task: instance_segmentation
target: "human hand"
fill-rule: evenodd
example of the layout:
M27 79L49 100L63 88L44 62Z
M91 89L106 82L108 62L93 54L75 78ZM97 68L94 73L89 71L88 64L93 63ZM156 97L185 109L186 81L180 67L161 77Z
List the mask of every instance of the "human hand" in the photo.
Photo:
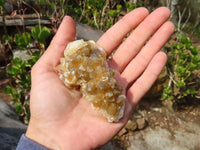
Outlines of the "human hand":
M31 117L26 134L27 137L48 148L53 149L79 149L93 149L108 142L125 124L134 108L140 100L150 88L164 67L167 59L166 55L162 52L160 50L170 37L174 30L174 26L171 22L167 21L170 16L170 11L166 8L161 7L157 9L149 15L148 12L145 8L139 8L134 10L125 16L102 36L97 43L104 48L108 56L117 48L117 50L109 62L109 66L119 71L119 76L118 80L126 90L126 96L127 96L124 116L118 123L110 123L104 118L96 114L95 110L91 109L90 102L82 98L81 94L77 91L68 89L59 78L55 68L59 63L60 58L63 57L64 50L69 42L74 40L76 31L75 30L75 24L70 17L65 17L50 45L44 54L34 66L31 73L32 77L31 95L30 100ZM133 31L126 40L122 42L125 36L132 31Z

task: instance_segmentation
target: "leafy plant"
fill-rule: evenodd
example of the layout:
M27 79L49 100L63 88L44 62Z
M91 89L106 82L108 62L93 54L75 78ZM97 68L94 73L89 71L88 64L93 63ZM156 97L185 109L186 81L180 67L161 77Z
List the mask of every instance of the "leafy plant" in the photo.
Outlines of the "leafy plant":
M41 16L45 16L49 18L51 18L52 28L56 28L54 30L56 31L63 18L67 12L68 9L66 5L68 0L56 0L58 1L52 0L36 0L32 2L37 6L37 12L38 10L41 15Z
M16 34L15 33L14 41L17 45L19 47L24 49L28 49L28 46L31 42L32 44L32 41L31 34L27 32L23 33L22 35Z
M94 27L100 30L105 30L107 29L117 21L122 11L122 8L128 12L142 5L143 2L139 0L136 3L119 1L101 0L78 0L74 1L68 0L57 0L59 1L51 0L35 0L34 2L37 6L41 14L50 18L52 18L52 23L54 27L55 28L59 27L58 26L65 14L67 14L71 16L76 20Z
M192 98L198 97L197 96L197 94L200 86L199 81L198 71L200 71L200 57L199 50L198 48L193 46L191 41L189 37L182 35L177 43L172 45L172 46L167 48L168 56L167 71L168 69L169 81L168 85L164 90L162 96L163 99L166 99L174 101L174 102L179 104L181 103L185 103Z
M7 35L3 35L2 38L3 42L11 42L12 41L12 37Z
M103 19L105 19L105 12L108 6L106 3L106 1L104 0L95 1L91 0L85 0L81 3L79 3L79 7L83 9L79 9L77 8L74 10L78 13L80 13L80 19L78 20L86 21L88 24L93 26L97 28L98 29L102 29L103 21L104 23ZM88 23L87 20L89 20L90 17L90 21ZM104 5L105 3L105 7Z
M45 45L44 44L47 39L50 35L51 33L49 29L50 28L44 27L46 26L42 27L38 25L37 25L31 30L31 34L35 41L36 40L38 42L40 47L43 52L44 52L45 48Z
M38 25L36 25L31 31L32 35L34 39L41 43L45 42L47 38L48 38L51 33L49 29L46 27L42 27Z
M100 30L106 30L111 26L118 21L119 18L122 11L122 8L128 12L134 9L139 6L137 4L133 4L130 2L125 3L127 4L122 4L125 2L115 1L115 2L107 0L100 0L96 1L92 0L86 0L80 1L82 0L73 1L67 0L65 9L66 13L71 14L72 14L73 18L76 20L80 21L96 28Z
M12 64L8 66L7 67L7 72L12 80L11 85L6 86L3 90L4 93L12 96L15 101L14 103L16 107L17 112L20 119L26 123L28 122L30 116L29 107L29 94L31 86L31 77L30 72L31 68L36 62L40 57L40 53L39 51L35 51L37 52L34 52L30 55L30 59L26 60L23 61L22 59L18 58L13 59Z
M129 1L127 1L126 4L127 11L129 12L133 10L138 7L136 3L135 5L133 2L133 4Z
M1 40L5 43L14 43L20 48L28 52L31 58L22 60L21 58L16 58L12 60L11 61L10 65L8 65L6 69L9 76L11 82L10 83L3 91L5 93L12 96L14 100L14 105L16 106L16 110L21 121L28 123L29 117L30 117L29 102L29 95L31 83L31 78L30 71L32 67L40 57L43 53L45 49L45 43L46 39L50 36L51 32L50 31L47 27L42 27L38 25L31 30L31 33L27 32L25 32L21 34L15 34L14 39L13 40L11 36L4 35ZM31 45L35 45L34 49L35 48L39 48L36 52L31 50ZM38 43L39 45L36 44Z

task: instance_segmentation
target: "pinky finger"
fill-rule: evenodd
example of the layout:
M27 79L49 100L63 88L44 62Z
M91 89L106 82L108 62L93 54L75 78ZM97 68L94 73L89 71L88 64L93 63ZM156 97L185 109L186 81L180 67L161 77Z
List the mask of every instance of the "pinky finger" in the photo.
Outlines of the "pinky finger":
M129 102L132 106L133 107L135 107L140 100L146 93L151 87L154 83L160 74L163 69L166 63L167 59L167 58L166 54L162 52L158 52L153 58L149 64L146 69L143 73L133 84L127 91L127 98Z

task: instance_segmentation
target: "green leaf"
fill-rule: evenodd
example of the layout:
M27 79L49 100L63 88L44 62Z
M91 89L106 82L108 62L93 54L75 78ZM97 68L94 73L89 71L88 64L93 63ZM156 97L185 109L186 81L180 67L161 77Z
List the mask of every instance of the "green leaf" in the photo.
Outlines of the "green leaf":
M169 95L168 100L172 100L170 101L174 100L174 96L170 96Z
M5 5L5 0L0 0L0 5L3 9L4 3Z
M31 30L31 34L34 39L41 43L45 42L45 40L49 37L51 33L49 29L47 27L43 27L43 28L40 26L38 25L36 26Z
M197 91L193 90L194 89L199 89L199 86L198 88L200 82L198 83L198 73L200 68L200 64L199 49L196 47L192 46L192 42L189 37L188 37L184 35L180 37L179 41L175 44L171 45L171 49L168 53L168 58L167 69L170 74L170 76L173 80L173 84L171 86L172 91L168 87L164 89L162 97L165 99L171 99L168 97L172 96L176 98L173 101L180 104L185 102L183 100L187 101L186 97L189 96L195 96L196 93L197 95ZM190 85L193 88L193 89L190 89Z
M25 81L26 81L26 74L24 73L25 74L20 74L20 80Z
M20 100L21 96L15 89L14 87L7 85L9 86L5 86L7 87L3 89L3 93L8 94L6 95L11 95L14 99L19 100Z
M7 35L3 35L2 39L4 43L5 42L7 41L10 42L12 41L12 37Z
M22 68L20 67L24 64L23 63L22 59L18 58L15 58L13 61L12 65L15 66L17 67L15 68Z
M67 11L69 8L67 6L63 6L64 11Z
M53 3L50 3L51 8L53 8L54 9L55 7L55 3L51 2Z
M185 93L187 97L189 95L194 96L197 92L195 90L191 89L187 89Z
M7 85L5 89L4 87L2 91L4 94L11 95L12 97L13 91L13 87L12 87L8 85Z
M36 25L31 31L31 33L32 37L36 40L38 40L38 35L40 34L40 30L41 30L39 25Z
M26 32L22 34L24 39L26 39L27 44L32 43L32 41L31 34L27 32Z
M51 33L49 29L47 27L43 27L39 36L39 42L43 43L44 42L45 42L48 37L49 37Z
M170 95L172 92L172 88L169 86L168 86L164 89L164 93L168 95Z
M19 73L19 69L16 68L12 66L7 66L6 71L7 69L8 74L15 75L15 76Z
M31 68L38 60L41 56L40 52L38 51L33 52L31 55L31 57L28 61L27 59L26 67L30 67Z
M135 4L130 3L132 2L126 2L126 7L128 11L129 12L135 9L136 7L137 9L137 5Z
M186 85L184 81L182 81L178 80L176 85L177 85L178 88L182 88L186 86L184 85Z
M183 50L184 49L184 45L181 43L180 43L176 45L176 48L179 50Z
M198 55L199 54L199 50L198 47L192 47L191 49L192 55Z
M29 44L32 42L31 35L27 32L23 33L21 37L19 34L15 34L15 36L14 40L17 45L22 48L27 49Z
M185 77L189 74L188 73L185 67L181 66L178 66L177 70L175 70L179 77Z
M182 43L191 45L192 43L192 42L188 36L184 35L180 37L180 42Z
M20 93L19 93L15 90L12 96L13 98L19 101L20 101L21 97Z
M181 66L183 66L185 61L182 59L178 59L177 64Z
M15 102L16 111L19 116L23 113L23 107L21 103L17 102L16 104Z
M200 62L200 57L197 55L193 55L191 61L191 62L195 64L199 64Z
M110 17L114 18L118 16L118 12L115 10L110 10L109 13Z
M116 7L118 12L121 12L122 10L122 5L118 4L117 7Z
M46 0L39 0L39 4L42 5L46 4Z
M191 62L191 63L188 64L188 67L190 71L195 71L193 70L197 69L197 64L195 64Z
M106 27L110 28L112 25L109 19L108 21L107 19L106 23Z
M81 15L82 11L82 9L80 8L76 8L72 9L75 10L73 11L79 15Z

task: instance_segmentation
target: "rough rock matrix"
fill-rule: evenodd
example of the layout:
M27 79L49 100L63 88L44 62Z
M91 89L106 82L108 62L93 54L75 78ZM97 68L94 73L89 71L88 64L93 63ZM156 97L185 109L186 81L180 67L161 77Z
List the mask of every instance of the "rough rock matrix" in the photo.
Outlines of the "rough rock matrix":
M106 54L104 50L93 41L88 41L86 42L82 40L77 40L69 43L64 53L64 58L60 58L60 64L56 68L60 73L60 78L68 88L74 88L79 89L82 94L84 98L91 102L93 108L98 110L110 122L118 121L119 119L123 117L125 101L126 96L122 94L123 89L115 79L116 71L108 67L106 59Z

